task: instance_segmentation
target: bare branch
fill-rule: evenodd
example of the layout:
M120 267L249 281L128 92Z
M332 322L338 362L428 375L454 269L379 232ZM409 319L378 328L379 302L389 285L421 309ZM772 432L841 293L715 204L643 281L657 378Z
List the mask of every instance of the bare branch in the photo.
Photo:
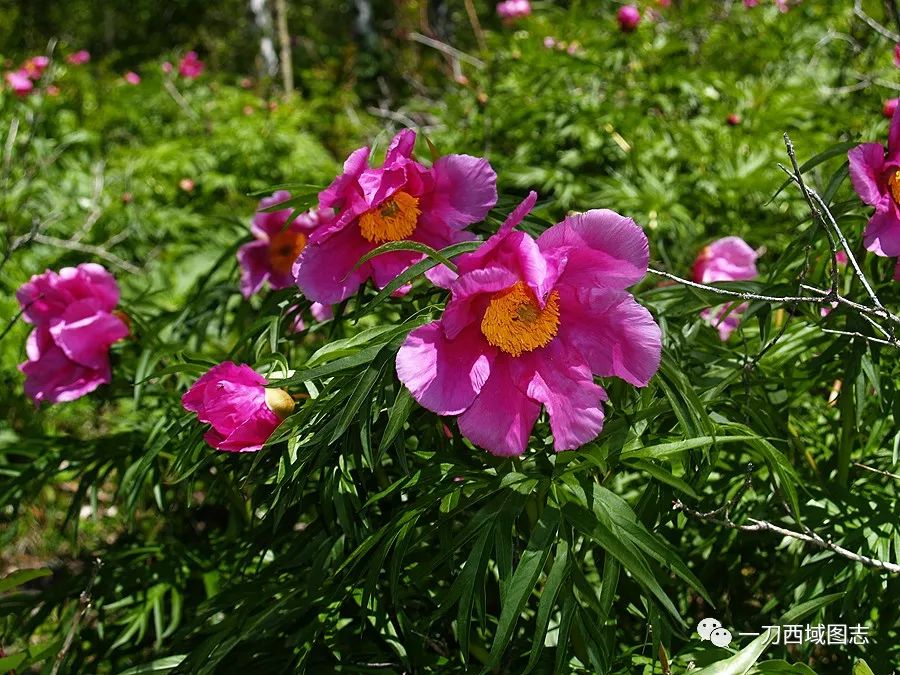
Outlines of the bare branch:
M900 35L892 31L878 22L866 13L862 7L862 0L855 0L854 9L854 14L879 34L895 43L900 42Z
M38 233L33 236L33 241L65 249L94 255L130 273L135 274L140 273L140 268L100 247L41 234Z
M481 60L457 49L445 43L421 34L417 32L412 32L408 35L411 40L415 41L438 50L451 57L468 63L480 69L485 68L485 63Z

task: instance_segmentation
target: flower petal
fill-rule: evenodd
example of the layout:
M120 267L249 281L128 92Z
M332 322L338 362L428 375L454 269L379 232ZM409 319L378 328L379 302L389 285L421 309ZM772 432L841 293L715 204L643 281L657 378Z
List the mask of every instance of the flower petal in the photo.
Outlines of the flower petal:
M335 233L327 239L314 243L308 243L294 264L293 271L297 284L305 296L313 301L325 304L335 304L353 295L371 274L372 268L370 262L353 271L354 267L362 256L374 249L373 245L362 237L357 226L352 225Z
M422 406L440 415L454 415L462 413L472 402L481 390L490 373L496 350L487 343L477 328L471 328L461 333L453 340L446 338L439 321L435 321L413 330L399 350L396 359L396 366L398 377Z
M498 456L519 456L525 452L531 431L540 413L540 404L529 398L513 379L510 370L509 359L502 354L493 361L490 375L470 407L457 419L461 433L475 444Z
M561 288L560 293L560 338L580 352L587 361L592 372L603 377L616 376L636 386L646 386L657 370L661 357L661 331L648 310L638 304L628 292L589 288L577 289Z
M399 131L394 137L389 145L385 158L385 165L393 164L398 158L409 158L413 151L416 139L416 132L412 129L406 128Z
M565 249L567 260L559 282L580 288L596 286L623 289L639 281L646 275L649 258L649 243L642 229L632 220L607 209L598 209L569 217L545 231L537 240L541 251Z
M104 311L97 311L95 302L91 300L81 300L70 304L59 320L51 325L49 331L55 343L62 349L66 356L81 365L98 370L108 363L108 351L111 344L126 337L129 333L127 325L118 317Z
M900 214L892 199L888 197L879 205L869 221L864 232L864 243L867 249L880 256L887 257L900 256Z
M261 290L265 282L269 279L271 272L271 265L269 255L269 242L256 240L248 243L240 247L237 253L237 257L241 270L241 278L240 289L243 296L248 298Z
M434 217L455 229L459 229L482 220L497 202L496 174L487 160L466 155L447 155L438 159L433 166L435 186L424 207Z
M358 191L357 181L360 176L367 169L370 151L370 147L361 147L353 152L344 163L342 174L338 175L328 187L319 193L319 208L343 208L349 192Z
M518 381L527 382L527 396L544 404L548 413L556 451L573 450L596 438L602 429L605 415L601 404L608 398L603 388L594 383L591 370L579 353L559 340L554 340L543 351L530 353L514 361L513 372Z
M879 185L880 178L884 171L885 155L883 145L876 143L864 143L852 149L848 152L850 178L856 192L865 204L875 205L882 199L882 191Z

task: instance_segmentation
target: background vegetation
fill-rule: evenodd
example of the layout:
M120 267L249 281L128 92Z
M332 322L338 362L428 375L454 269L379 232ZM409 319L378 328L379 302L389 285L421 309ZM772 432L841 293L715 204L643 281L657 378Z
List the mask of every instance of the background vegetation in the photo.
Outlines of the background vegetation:
M711 239L735 233L762 251L760 280L730 287L775 296L796 294L801 282L829 288L826 227L776 164L790 164L781 135L790 134L808 183L826 200L881 302L893 309L900 299L891 261L863 253L860 234L869 215L846 180L846 150L861 140L886 140L882 103L900 89L892 41L862 20L850 3L806 1L783 14L767 1L749 11L740 2L643 4L644 21L634 34L618 32L615 1L535 2L532 17L505 26L488 3L417 2L287 3L295 92L289 96L258 55L260 32L244 2L0 2L0 47L10 69L37 52L53 55L40 92L26 98L0 93L0 261L0 577L24 569L47 570L0 580L0 671L103 673L174 672L504 672L685 673L692 663L706 673L847 673L861 657L876 675L893 673L900 662L899 576L777 532L739 530L760 520L893 565L900 563L897 346L878 342L872 325L843 305L823 318L815 305L753 301L740 330L724 344L698 313L721 298L652 275L635 291L664 327L664 366L645 390L611 383L606 430L582 451L553 455L543 419L526 457L510 462L474 449L435 416L414 406L393 375L393 356L406 331L440 312L444 297L421 280L406 299L371 303L372 291L339 307L337 319L296 335L285 328L297 295L289 290L242 300L235 257L260 194L286 183L301 194L328 183L348 151L368 141L381 148L397 126L418 126L440 151L485 154L498 173L501 198L485 235L530 188L541 193L540 209L525 227L536 233L572 210L608 207L635 218L649 232L652 266L688 278L694 257ZM135 338L113 348L114 383L77 402L35 409L21 391L26 325L16 320L15 289L33 274L86 260L101 262L118 277ZM201 371L226 358L292 374L290 389L310 396L281 429L279 441L254 456L216 453L202 443L200 425L180 408L180 396ZM779 623L865 625L870 642L863 645L770 645L744 637L728 650L700 641L693 628L710 615L737 633ZM160 67L192 48L208 62L208 73L196 81L166 78ZM896 30L894 4L862 6L889 34ZM858 277L842 269L839 290L853 300L870 303ZM93 52L90 65L70 66L64 56L83 47ZM121 79L128 69L144 78L136 87Z

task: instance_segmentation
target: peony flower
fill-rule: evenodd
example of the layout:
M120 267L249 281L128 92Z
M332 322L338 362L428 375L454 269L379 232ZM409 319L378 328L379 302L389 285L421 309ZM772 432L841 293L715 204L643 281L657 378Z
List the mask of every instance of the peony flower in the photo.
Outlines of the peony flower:
M707 284L720 281L752 280L758 275L756 267L757 253L740 237L730 236L718 240L703 248L693 264L693 278L695 282ZM741 315L748 309L748 303L743 303L736 307L730 304L704 310L701 315L709 324L717 328L721 340L726 341L739 324Z
M71 54L67 58L67 62L72 65L82 65L87 63L90 61L91 57L90 53L86 50L80 50Z
M523 455L542 406L547 409L556 451L575 449L596 437L603 427L606 391L594 382L594 374L604 377L617 376L636 386L645 386L659 367L661 352L661 331L650 314L624 289L645 277L649 254L648 239L633 221L608 210L593 210L570 217L548 229L537 240L515 228L534 205L537 196L533 192L512 212L498 232L475 251L458 257L458 274L449 284L451 296L440 319L412 331L396 355L397 375L421 406L441 415L457 415L461 434L498 457Z
M184 56L179 64L179 74L189 79L196 79L204 72L205 66L204 62L200 59L195 51L190 51Z
M505 22L512 22L530 15L532 10L529 0L506 0L497 4L496 11L499 17Z
M28 77L33 80L38 80L40 78L50 62L49 57L41 55L39 56L32 57L26 60L20 72L24 73Z
M136 72L132 71L128 71L124 76L126 82L131 85L137 85L141 82L141 78Z
M27 95L33 91L34 85L32 81L24 71L20 70L6 73L5 78L12 91L18 96L22 97Z
M736 126L740 125L742 120L740 115L735 113L731 113L726 117L726 121L729 126Z
M336 208L339 212L333 223L313 231L293 270L299 288L309 299L325 304L335 304L354 294L370 277L380 289L424 256L412 251L397 251L376 256L354 271L354 267L362 256L387 242L410 239L438 249L474 237L463 228L483 219L496 202L496 175L487 160L459 154L444 155L429 169L411 158L417 133L407 128L397 134L389 146L383 167L368 168L369 148L363 147L353 152L345 162L343 172L319 196L319 210Z
M320 324L333 319L333 310L331 306L313 302L310 307L310 312L314 320ZM291 325L291 332L298 333L302 332L306 327L301 311L296 305L288 309L288 314L295 312L293 321Z
M876 208L868 223L863 235L865 247L880 257L894 257L900 255L900 113L894 112L890 127L887 148L878 143L864 143L849 151L849 171L853 187L863 202Z
M900 102L900 98L892 98L884 101L882 112L884 117L892 118Z
M637 28L641 20L641 16L637 7L633 5L625 5L620 7L616 14L616 18L620 28L624 32L632 32Z
M113 312L119 300L119 290L114 277L98 264L84 263L75 268L68 267L56 272L48 270L44 274L32 276L16 293L25 321L35 326L26 343L28 360L18 367L26 375L25 392L35 403L72 401L111 381L111 376L108 352L111 345L130 334L126 323Z
M164 74L169 74L173 72L174 68L173 63L166 61L161 64L161 69Z
M261 200L251 228L255 240L242 246L237 254L241 269L241 292L246 298L260 291L266 281L272 289L282 289L294 285L293 264L305 246L310 232L321 226L330 224L335 219L331 210L312 210L297 217L288 225L288 219L294 209L290 207L275 211L263 211L268 208L291 199L290 193L283 190Z
M266 388L267 380L247 365L225 362L217 365L201 376L182 398L182 405L187 410L196 413L201 422L210 424L212 428L205 433L204 439L211 447L228 452L254 452L259 451L281 422L293 411L294 401L285 390Z
M551 36L546 36L543 40L543 46L548 49L553 49L557 43L555 38Z

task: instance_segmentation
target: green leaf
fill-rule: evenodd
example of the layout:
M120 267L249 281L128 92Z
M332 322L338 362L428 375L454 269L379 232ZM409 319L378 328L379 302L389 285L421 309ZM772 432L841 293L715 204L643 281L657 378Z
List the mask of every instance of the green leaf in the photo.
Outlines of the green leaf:
M853 666L852 675L874 675L873 671L872 671L865 660L861 659L855 662Z
M536 627L529 660L525 672L530 672L537 663L542 651L553 608L556 602L562 584L568 575L569 561L569 545L567 541L561 539L558 543L556 549L556 556L547 577L546 583L542 592L536 617Z
M45 568L37 568L33 569L23 569L12 573L0 579L0 593L4 592L22 585L34 579L50 576L52 575L52 570Z
M552 543L560 523L560 511L548 505L535 526L527 546L513 575L502 607L500 617L491 650L488 666L496 665L511 640L514 628L537 582L549 554Z
M402 386L398 390L395 400L388 414L388 420L379 447L384 448L388 447L402 430L413 408L414 400L408 389Z
M692 675L746 675L766 650L770 643L774 641L777 635L776 631L767 630L736 654L729 658L693 672Z
M439 263L446 265L450 269L456 272L456 266L445 254L431 247L416 241L403 240L385 243L362 256L348 275L376 256L386 253L401 251L414 251L425 255ZM474 244L480 244L480 242L466 242L470 247Z
M187 655L174 655L154 660L154 661L129 668L118 675L147 675L155 673L163 673L168 672L174 669L183 662Z

